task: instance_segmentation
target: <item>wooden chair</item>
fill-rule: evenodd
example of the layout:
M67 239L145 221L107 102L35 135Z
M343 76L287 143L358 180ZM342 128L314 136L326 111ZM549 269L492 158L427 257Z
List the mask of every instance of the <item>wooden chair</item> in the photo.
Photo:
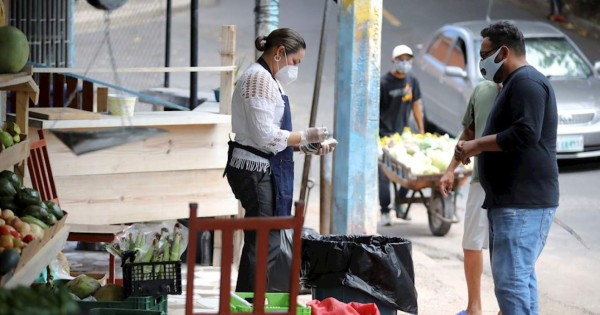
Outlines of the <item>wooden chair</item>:
M42 200L51 200L60 206L60 204L53 176L50 162L43 130L38 130L39 140L32 143L27 164L33 188L39 192ZM84 229L78 228L78 225L71 225L71 230L68 237L69 241L89 242L93 243L106 242L112 242L117 232L122 229L119 227L112 227L101 226L94 230L90 230L88 226ZM113 255L109 254L109 274L108 283L115 283L115 260Z
M186 299L185 315L207 315L216 313L193 313L193 299L194 277L197 237L198 232L208 230L222 231L222 241L219 310L217 314L227 315L232 314L238 314L230 312L231 292L231 271L233 259L234 231L239 230L255 230L257 234L257 257L255 277L254 308L252 314L266 315L265 304L268 247L269 231L276 229L293 229L292 261L290 279L290 299L288 312L278 310L278 314L296 315L297 311L297 298L299 291L299 278L301 258L301 236L304 219L304 204L296 201L295 208L295 217L268 217L221 219L206 219L197 217L197 203L190 203L190 215L188 224L189 232L187 272Z

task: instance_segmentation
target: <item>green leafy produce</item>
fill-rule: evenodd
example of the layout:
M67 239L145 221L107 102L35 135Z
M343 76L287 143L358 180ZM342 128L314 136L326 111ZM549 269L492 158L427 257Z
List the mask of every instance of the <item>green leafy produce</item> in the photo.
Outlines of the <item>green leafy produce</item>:
M5 315L72 315L79 314L79 306L70 295L67 289L52 290L44 286L39 286L34 288L24 287L19 287L11 289L0 288L0 314Z

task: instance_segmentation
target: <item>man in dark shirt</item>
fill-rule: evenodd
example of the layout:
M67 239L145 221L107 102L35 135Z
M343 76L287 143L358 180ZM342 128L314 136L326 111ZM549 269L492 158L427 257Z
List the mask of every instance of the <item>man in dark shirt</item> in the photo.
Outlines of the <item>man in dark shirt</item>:
M394 48L392 56L392 60L394 68L382 77L380 83L380 112L379 137L389 136L395 133L402 133L405 127L409 127L409 120L411 112L414 116L418 130L415 131L423 134L424 130L423 117L420 102L421 94L419 84L417 79L411 72L413 54L411 49L405 45L399 45ZM380 169L379 174L379 197L382 217L381 220L382 225L391 225L391 219L389 215L390 210L389 206L391 202L390 182ZM396 198L401 198L405 197L408 191L406 188L402 187L396 192ZM407 218L404 208L398 207L395 214L400 218L408 219Z
M499 22L480 31L483 38L480 53L480 70L484 78L503 85L490 114L482 138L470 141L459 141L455 153L457 159L467 163L472 156L478 155L478 169L481 183L486 195L483 207L487 209L490 228L489 245L496 297L503 314L539 314L535 264L544 246L548 232L558 205L559 196L558 169L556 157L557 111L553 88L545 76L527 64L523 36L517 28L508 22Z

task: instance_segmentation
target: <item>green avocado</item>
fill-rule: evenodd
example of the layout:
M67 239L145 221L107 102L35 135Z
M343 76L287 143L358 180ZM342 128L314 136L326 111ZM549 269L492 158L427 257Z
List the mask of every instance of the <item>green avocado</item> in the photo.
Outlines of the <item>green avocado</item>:
M2 276L6 274L16 267L19 261L20 257L19 253L16 251L8 248L6 249L0 253L0 276Z
M39 192L31 188L23 188L17 192L15 196L15 200L17 204L23 207L26 207L30 205L36 205L40 206L41 199L40 196Z
M47 208L49 213L52 213L56 218L58 220L62 219L62 218L64 215L63 211L60 208L57 204L52 201L44 201L44 205L45 204Z
M10 180L6 178L0 177L0 197L10 197L14 196L17 192Z
M7 196L3 197L0 197L0 208L3 209L8 209L14 211L12 212L16 212L19 208L15 202L13 197L11 196Z
M3 170L5 171L0 172L0 178L4 178L8 179L15 189L17 192L20 188L21 190L21 182L19 178L15 173L8 170Z

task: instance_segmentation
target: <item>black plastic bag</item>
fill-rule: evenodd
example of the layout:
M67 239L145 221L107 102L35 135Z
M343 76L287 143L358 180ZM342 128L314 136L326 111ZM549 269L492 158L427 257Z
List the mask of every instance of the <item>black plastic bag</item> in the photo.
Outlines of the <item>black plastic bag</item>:
M301 273L301 283L307 287L316 288L331 288L343 286L359 290L378 300L405 312L416 314L418 309L417 304L417 293L414 284L414 269L412 259L412 245L410 241L398 237L333 235L314 238L303 238Z
M275 264L269 274L269 285L268 292L289 292L290 288L290 283L289 283L291 272L292 251L293 237L293 229L287 229L280 232L281 238L281 250ZM302 238L309 238L307 237L317 238L321 236L316 230L309 228L303 228L302 233Z

